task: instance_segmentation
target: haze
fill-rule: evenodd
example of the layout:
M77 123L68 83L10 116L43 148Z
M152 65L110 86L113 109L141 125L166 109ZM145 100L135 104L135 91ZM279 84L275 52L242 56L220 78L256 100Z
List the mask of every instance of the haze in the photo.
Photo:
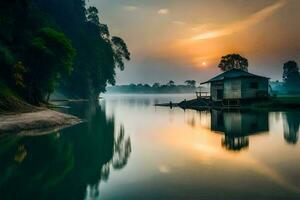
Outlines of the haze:
M127 63L125 71L117 73L117 84L166 82L171 79L180 84L188 79L193 79L199 82L203 81L220 72L217 66L221 56L231 53L238 53L245 57L249 60L249 71L272 78L274 80L281 80L283 63L291 59L300 62L300 43L299 39L300 31L300 1L295 0L185 0L93 0L89 3L99 8L101 21L109 25L111 34L122 37L126 42L132 54L132 60Z

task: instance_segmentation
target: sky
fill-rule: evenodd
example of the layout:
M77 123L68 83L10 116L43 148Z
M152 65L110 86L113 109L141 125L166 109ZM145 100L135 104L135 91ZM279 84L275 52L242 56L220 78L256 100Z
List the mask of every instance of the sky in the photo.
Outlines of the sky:
M249 72L266 76L274 80L281 80L283 63L289 60L296 60L300 65L300 0L168 0L89 0L88 4L98 7L101 21L109 26L111 35L123 38L127 44L132 56L131 61L127 62L124 71L117 71L117 84L142 83L152 83L156 82L165 83L172 79L177 83L182 83L186 80L194 79L198 82L203 82L219 73L218 64L222 56L236 52L249 60Z

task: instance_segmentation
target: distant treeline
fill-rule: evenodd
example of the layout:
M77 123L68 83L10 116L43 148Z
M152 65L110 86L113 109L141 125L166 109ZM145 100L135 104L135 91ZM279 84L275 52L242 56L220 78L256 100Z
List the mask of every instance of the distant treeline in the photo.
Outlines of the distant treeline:
M187 80L186 82L185 80L185 85L176 85L174 81L170 81L166 84L155 83L151 85L147 84L141 84L119 85L115 86L107 87L107 93L150 93L148 94L155 93L193 93L200 90L200 89L201 88L196 86L196 81L192 80Z

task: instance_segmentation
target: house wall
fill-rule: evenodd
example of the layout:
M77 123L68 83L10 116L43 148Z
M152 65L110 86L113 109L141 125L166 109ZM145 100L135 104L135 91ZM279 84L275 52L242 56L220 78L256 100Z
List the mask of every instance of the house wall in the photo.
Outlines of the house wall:
M240 99L241 97L241 91L242 83L242 79L229 79L224 81L224 99Z
M257 98L265 96L268 96L268 83L269 83L268 79L262 78L258 78L254 77L256 78L242 78L225 80L224 83L224 99L242 99L253 98ZM253 88L252 89L251 84L257 84L257 88Z
M250 77L249 78L241 77L243 78L229 79L222 81L216 82L212 82L210 87L211 91L211 99L214 101L219 101L225 99L247 99L252 98L267 97L268 95L269 82L268 79L264 78ZM217 90L223 90L223 99L219 99L217 95ZM252 84L256 85L256 87L251 87Z
M222 90L224 89L223 84L223 82L212 82L210 86L211 99L214 101L219 101L224 99L218 99L217 94L217 90L221 89Z
M256 98L266 96L268 96L269 79L259 78L244 78L242 81L241 93L241 97L244 98ZM251 88L251 83L257 83L258 88Z

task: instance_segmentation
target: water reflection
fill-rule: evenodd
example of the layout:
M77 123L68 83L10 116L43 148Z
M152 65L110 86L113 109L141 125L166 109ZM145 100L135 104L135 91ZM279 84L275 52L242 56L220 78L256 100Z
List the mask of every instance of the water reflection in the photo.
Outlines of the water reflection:
M75 103L68 109L63 111L77 115L86 120L84 124L50 135L38 137L12 137L0 139L0 199L108 199L113 200L128 199L133 200L172 199L176 200L187 199L222 199L226 200L237 199L300 199L299 165L300 145L294 145L298 140L299 128L299 112L285 112L222 111L218 110L206 111L183 110L178 108L157 107L151 106L156 102L177 102L176 99L167 99L169 95L162 98L157 97L137 97L140 103L127 103L133 101L128 99L136 97L120 96L110 97L101 101L101 105L84 105ZM294 141L292 146L284 140ZM149 98L150 106L144 99ZM243 150L238 153L232 152Z
M74 105L70 111L85 117L89 122L50 135L35 137L11 137L1 138L0 143L0 199L84 199L87 193L87 187L97 188L102 180L108 180L111 169L122 169L126 164L131 152L131 145L130 138L125 136L125 131L123 126L116 128L114 118L107 119L104 110L99 106L78 106ZM94 190L94 196L100 195L98 190Z
M144 108L151 107L156 104L170 102L170 101L174 102L178 102L183 101L181 100L185 98L188 99L192 99L194 98L194 94L174 94L162 95L156 94L158 95L144 94L131 94L129 95L124 94L120 95L104 95L105 100L109 101L110 104L119 105L123 105L129 106L132 108ZM121 98L118 97L122 96L121 97Z
M296 144L298 141L299 130L300 124L300 113L298 112L285 112L287 113L283 113L283 117L284 123L283 122L284 133L284 137L285 141L289 144Z
M268 119L268 112L262 112L246 111L248 112L240 111L233 111L211 110L211 130L215 132L223 133L224 137L222 140L222 146L228 150L239 151L248 148L249 144L249 140L248 136L266 132L269 130Z

